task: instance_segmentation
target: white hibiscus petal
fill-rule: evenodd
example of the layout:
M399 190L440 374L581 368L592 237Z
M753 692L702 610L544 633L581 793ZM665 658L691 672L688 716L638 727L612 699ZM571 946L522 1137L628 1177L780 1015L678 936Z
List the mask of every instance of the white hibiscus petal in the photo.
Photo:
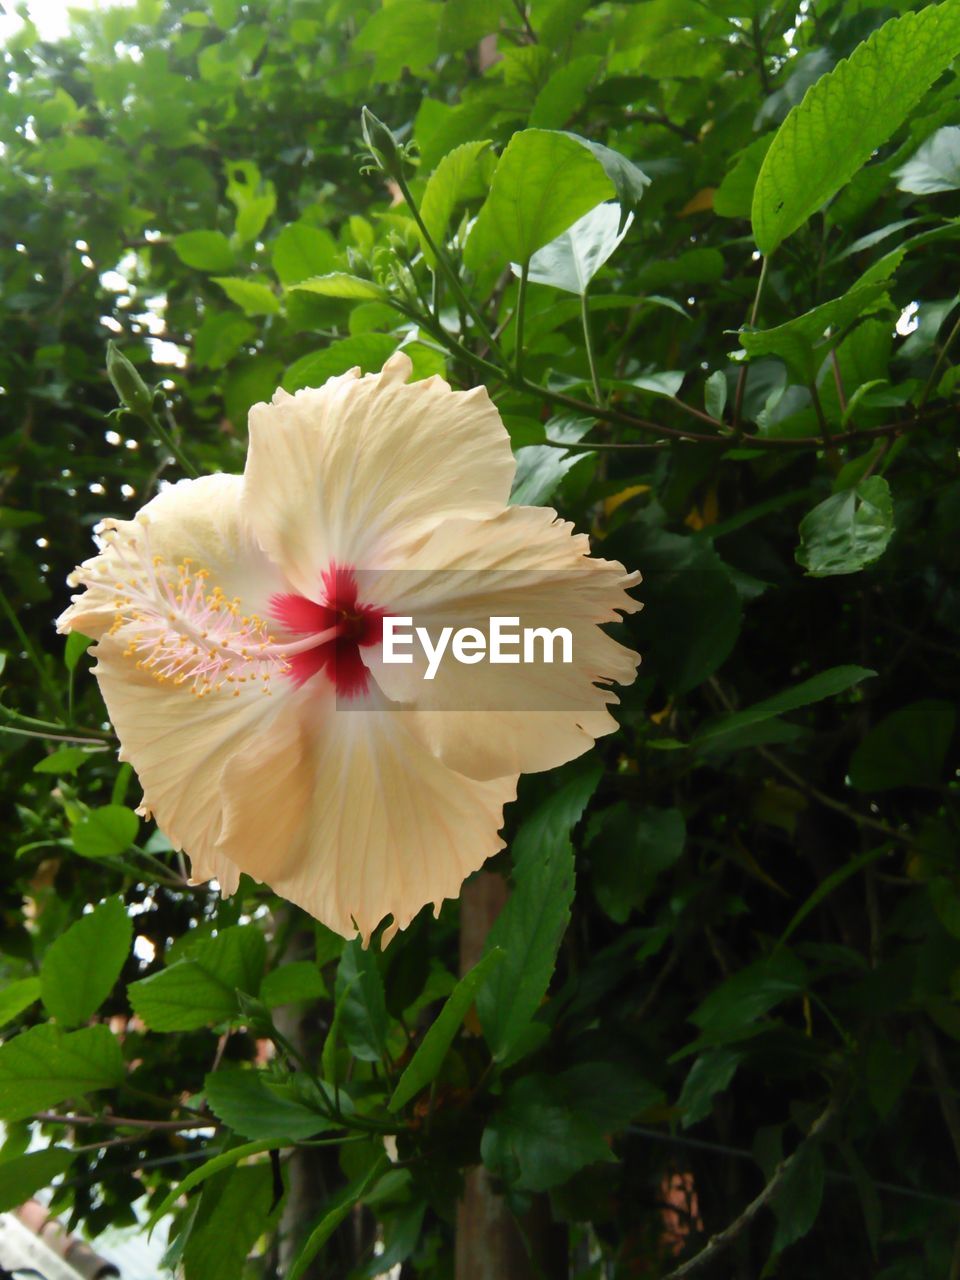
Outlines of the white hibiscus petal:
M335 563L372 569L393 561L407 546L442 519L455 513L492 514L506 503L515 469L506 430L484 387L455 392L438 376L407 385L411 364L406 354L396 353L378 374L358 377L358 369L328 381L323 387L280 396L271 404L254 404L249 417L250 444L245 473L245 504L263 549L283 568L301 593L315 599L320 573Z
M358 928L365 941L387 914L393 918L383 941L408 924L424 905L458 895L462 880L504 845L498 834L504 804L515 797L516 777L505 777L479 782L461 776L438 761L422 744L405 713L382 709L362 711L336 710L334 695L322 691L312 699L290 700L255 749L233 756L221 780L226 816L218 847L222 855L337 931L348 936Z

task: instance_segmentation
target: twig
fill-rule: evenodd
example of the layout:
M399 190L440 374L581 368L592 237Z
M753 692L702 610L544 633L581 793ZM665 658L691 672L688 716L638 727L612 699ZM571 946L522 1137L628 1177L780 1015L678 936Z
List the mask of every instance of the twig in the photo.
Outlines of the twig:
M742 408L748 372L748 365L745 361L739 372L735 394L733 418L733 427L735 432L739 434ZM758 280L748 322L751 327L755 326L758 314L760 300L766 277L769 258L765 256L762 261L760 274Z
M160 1120L138 1119L107 1114L100 1116L74 1115L63 1115L47 1112L38 1112L29 1117L36 1122L74 1126L90 1126L103 1125L109 1127L128 1127L150 1130L177 1131L195 1129L220 1128L220 1122L213 1117L194 1120Z
M710 1239L706 1245L696 1255L664 1277L664 1280L681 1280L700 1271L735 1241L763 1208L768 1205L782 1186L799 1158L820 1140L839 1111L839 1100L833 1099L815 1122L810 1131L789 1157L779 1163L772 1177L759 1194L731 1224Z

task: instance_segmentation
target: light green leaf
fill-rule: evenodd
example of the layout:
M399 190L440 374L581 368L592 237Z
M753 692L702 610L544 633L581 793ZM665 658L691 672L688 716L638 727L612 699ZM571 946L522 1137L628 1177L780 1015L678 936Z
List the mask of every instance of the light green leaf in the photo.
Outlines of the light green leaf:
M258 167L253 161L239 161L226 164L228 197L237 207L236 232L241 244L257 239L276 207L276 192L272 181L262 181ZM206 53L213 49L222 49L223 45L207 46Z
M840 297L828 301L776 327L764 330L742 329L739 338L749 357L776 356L785 362L797 380L806 385L812 381L829 350L840 342L846 330L854 321L863 316L893 309L886 292L886 280L877 280L870 283L857 285Z
M435 245L442 245L452 213L458 204L466 200L483 195L489 187L480 158L490 145L489 140L466 142L445 155L428 179L420 205L421 217ZM425 238L421 236L424 257L432 267L435 263L434 255Z
M796 552L796 561L808 570L808 576L821 577L857 572L879 559L888 545L894 531L893 501L887 481L880 476L872 476L852 488L833 495L822 502L806 515L799 526L800 544Z
M560 943L569 921L574 889L574 866L570 835L599 781L601 767L594 765L582 770L544 802L526 819L513 843L515 890L488 934L485 952L502 947L507 957L479 987L476 998L478 1015L493 1058L503 1062L528 1031L529 1025L548 988Z
M632 223L633 215L629 215L621 230L621 209L616 203L605 203L599 205L574 223L558 237L532 255L527 278L534 283L549 285L581 296L585 294L592 279L621 243ZM521 274L521 267L511 263L514 275Z
M69 1149L60 1147L50 1147L36 1151L0 1162L0 1213L10 1212L22 1205L38 1190L50 1187L53 1179L65 1172L72 1162L73 1154Z
M960 51L960 8L954 0L949 0L891 19L811 87L800 104L790 111L777 133L760 170L753 198L752 217L755 242L762 253L768 254L835 194L894 133Z
M86 651L94 642L93 638L86 636L79 632L71 632L66 639L64 651L64 663L68 672L73 672L77 667L81 658Z
M215 230L188 231L173 238L172 247L182 262L189 267L208 272L229 272L234 265L235 260L233 251L227 238L222 232Z
M852 665L835 667L807 679L789 689L721 719L708 726L693 739L693 745L700 745L755 724L769 720L793 710L833 697L878 674L874 670Z
M135 813L121 805L110 804L91 811L77 822L72 831L72 841L75 851L81 856L91 858L101 858L118 856L126 852L135 841L139 830L139 819Z
M374 55L372 76L375 82L390 82L400 79L405 69L415 74L426 72L438 55L444 6L431 0L396 0L391 4L377 9L366 21L353 43L353 50Z
M31 976L4 985L0 990L0 1027L4 1026L40 998L40 978Z
M592 54L574 58L555 70L539 91L532 107L528 123L530 127L553 129L560 129L579 111L586 97L588 88L595 78L603 60L597 55Z
M119 1085L124 1077L124 1068L118 1041L106 1026L99 1025L72 1032L64 1032L49 1023L28 1029L0 1046L0 1118L8 1121L19 1120L90 1092Z
M727 400L728 386L725 373L721 370L716 370L706 379L704 395L705 409L713 418L722 419Z
M265 956L265 939L257 925L229 926L215 937L202 939L190 947L186 956L163 970L128 986L128 995L133 1009L151 1029L158 1031L190 1030L231 1019L238 1015L237 991L257 996L261 979Z
M593 140L568 132L563 136L576 140L595 157L614 186L616 197L621 207L621 224L625 221L629 212L635 210L650 182L650 178L636 165L621 153Z
M208 1074L205 1079L204 1090L209 1106L216 1116L242 1137L255 1139L272 1137L277 1140L296 1141L311 1137L330 1126L330 1122L324 1117L283 1094L282 1088L271 1087L272 1083L264 1072L240 1068L227 1068Z
M60 776L71 775L95 753L79 747L62 747L45 757L34 766L33 772L44 774L54 774Z
M327 994L323 978L316 964L308 961L296 961L281 966L266 974L261 985L259 997L267 1007L271 1008L293 1002L316 999Z
M108 899L75 922L50 945L43 958L40 976L43 1002L49 1012L62 1026L76 1026L88 1020L110 993L119 976L130 951L134 928L122 899L117 896Z
M895 171L898 190L925 195L960 189L960 127L950 126L937 130L902 167Z
M343 272L331 272L324 275L315 276L305 279L290 287L297 292L302 292L343 299L358 300L383 300L388 296L387 291L375 282Z
M500 158L488 194L465 246L464 261L472 270L491 269L509 262L526 263L535 251L552 240L585 213L617 192L602 166L581 141L568 134L537 129L515 132Z
M330 343L325 349L308 354L291 364L284 373L282 384L285 390L292 392L304 387L320 387L331 377L345 372L358 365L364 372L378 371L386 360L397 349L398 339L389 335L377 333L368 333L354 336Z
M431 1025L399 1080L388 1105L391 1111L399 1110L435 1078L462 1022L474 1000L479 985L493 968L503 960L504 952L495 946L461 979L435 1020Z
M269 285L255 280L221 276L214 276L213 281L223 289L229 299L242 309L247 316L256 316L276 314L280 311L280 302Z
M920 787L937 787L941 783L945 758L953 736L956 718L953 706L944 700L926 699L898 709L879 722L865 737L853 753L849 768L850 783L857 789L863 791L881 791L903 786Z
M274 241L271 250L272 265L281 283L289 287L307 279L333 270L338 254L336 242L330 232L299 220L284 227Z

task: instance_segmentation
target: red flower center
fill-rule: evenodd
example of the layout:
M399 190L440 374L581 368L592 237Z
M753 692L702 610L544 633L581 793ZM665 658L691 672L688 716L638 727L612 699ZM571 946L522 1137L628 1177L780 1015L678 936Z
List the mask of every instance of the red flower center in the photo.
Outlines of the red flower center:
M271 614L289 632L305 637L337 628L336 637L289 657L289 676L298 687L322 671L333 684L339 697L353 698L367 692L369 675L360 655L359 648L381 643L384 611L358 601L358 587L353 567L332 564L321 574L322 592L320 603L295 593L276 594L270 600Z

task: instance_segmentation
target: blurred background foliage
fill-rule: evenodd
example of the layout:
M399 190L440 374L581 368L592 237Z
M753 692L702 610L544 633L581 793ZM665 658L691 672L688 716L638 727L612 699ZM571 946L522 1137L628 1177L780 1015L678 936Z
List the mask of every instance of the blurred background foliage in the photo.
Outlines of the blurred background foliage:
M128 8L75 16L69 37L49 43L26 21L4 49L0 184L0 536L5 644L1 924L0 1208L52 1185L52 1206L90 1234L174 1207L169 1263L191 1280L263 1277L482 1276L476 1221L454 1232L464 1169L486 1167L488 1202L517 1222L527 1252L510 1276L958 1277L960 938L955 732L960 540L955 358L960 257L960 104L951 61L960 51L959 7L847 0L591 3L587 0L139 0ZM90 554L92 526L105 515L129 516L187 463L202 471L242 468L248 406L357 366L374 371L402 343L420 376L489 386L518 450L518 501L550 504L591 532L598 549L642 570L644 610L628 627L645 663L619 709L623 730L566 770L525 779L492 870L514 886L478 969L459 987L461 906L422 916L382 954L336 938L246 879L233 900L184 882L185 862L134 812L139 788L116 752L82 644L54 636L69 569ZM157 395L119 414L105 364L111 338ZM136 401L129 368L114 374Z

